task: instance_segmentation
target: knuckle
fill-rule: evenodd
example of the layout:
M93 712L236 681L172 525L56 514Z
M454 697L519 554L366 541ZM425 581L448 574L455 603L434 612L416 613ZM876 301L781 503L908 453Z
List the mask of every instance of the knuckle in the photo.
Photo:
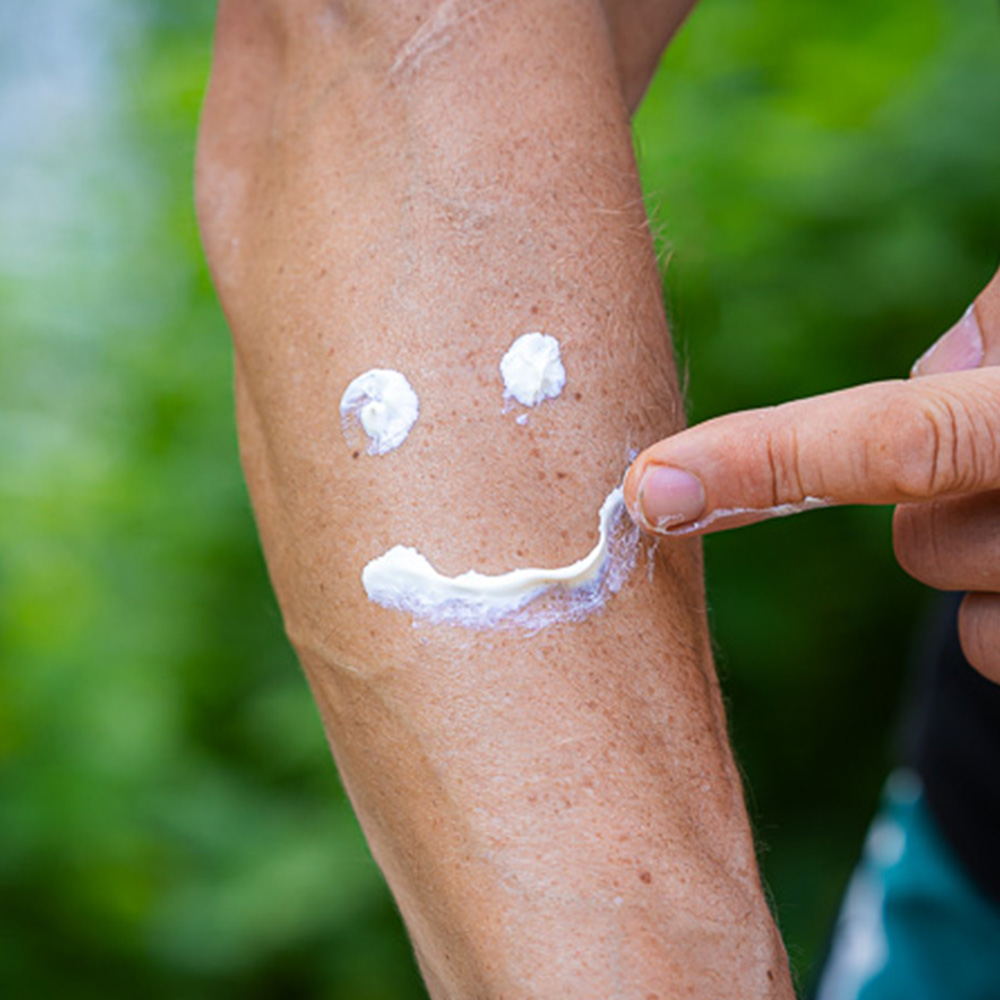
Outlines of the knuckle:
M893 471L894 483L900 495L917 500L953 493L971 491L980 480L985 449L977 432L976 421L967 401L952 391L922 386L915 406L895 409L886 415L891 431L886 440L893 454L885 456Z
M799 438L794 422L788 421L765 431L764 446L766 464L769 476L768 499L771 506L800 501L805 495Z

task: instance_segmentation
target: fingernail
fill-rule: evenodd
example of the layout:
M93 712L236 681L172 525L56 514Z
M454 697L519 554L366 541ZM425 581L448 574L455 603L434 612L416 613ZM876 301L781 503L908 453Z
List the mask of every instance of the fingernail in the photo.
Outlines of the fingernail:
M701 482L693 475L683 470L667 466L651 465L645 471L639 484L638 499L640 513L647 527L653 530L661 530L678 526L695 520L703 513L706 503L705 493Z
M979 367L983 360L984 350L982 334L976 316L974 308L970 307L963 317L928 349L916 362L911 371L911 375L920 376L967 370Z

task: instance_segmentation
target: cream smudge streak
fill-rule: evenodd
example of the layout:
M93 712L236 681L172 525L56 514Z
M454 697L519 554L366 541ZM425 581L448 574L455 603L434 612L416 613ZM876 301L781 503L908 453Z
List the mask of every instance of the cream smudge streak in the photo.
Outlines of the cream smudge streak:
M576 562L557 568L518 568L502 574L488 575L471 570L453 577L440 574L423 554L413 547L398 545L365 565L361 580L370 600L384 607L409 613L414 619L477 628L507 624L533 630L565 620L579 620L602 608L609 596L620 590L634 565L639 532L625 513L622 488L618 486L607 496L599 512L599 540L592 550Z

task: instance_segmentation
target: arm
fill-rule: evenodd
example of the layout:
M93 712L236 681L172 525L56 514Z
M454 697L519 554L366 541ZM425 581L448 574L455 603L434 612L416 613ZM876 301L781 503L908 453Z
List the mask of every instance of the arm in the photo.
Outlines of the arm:
M662 545L651 572L641 564L599 614L536 632L423 625L369 602L359 580L364 565L397 543L416 545L444 573L565 565L592 549L600 503L623 474L629 449L678 429L682 417L610 30L600 7L584 0L292 4L223 0L199 152L199 211L209 262L234 335L240 447L268 561L288 630L312 685L345 785L410 931L425 976L434 997L791 997L786 961L762 896L738 775L731 758L706 632L698 548L688 540ZM341 393L354 376L377 365L404 371L419 391L422 414L404 445L379 458L346 448L337 416ZM502 413L497 363L516 335L536 328L561 339L569 381L562 398L534 411L524 428Z

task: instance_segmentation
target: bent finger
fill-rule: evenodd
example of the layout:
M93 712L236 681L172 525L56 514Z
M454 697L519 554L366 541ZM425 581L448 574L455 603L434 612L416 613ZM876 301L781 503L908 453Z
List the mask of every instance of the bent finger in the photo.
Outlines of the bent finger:
M916 579L934 588L947 591L1000 591L1000 492L993 491L924 504L907 504L897 507L893 522L893 536L896 558L904 570Z
M990 680L1000 683L1000 595L993 593L977 593L966 594L962 602L959 613L959 635L963 652L970 664Z

